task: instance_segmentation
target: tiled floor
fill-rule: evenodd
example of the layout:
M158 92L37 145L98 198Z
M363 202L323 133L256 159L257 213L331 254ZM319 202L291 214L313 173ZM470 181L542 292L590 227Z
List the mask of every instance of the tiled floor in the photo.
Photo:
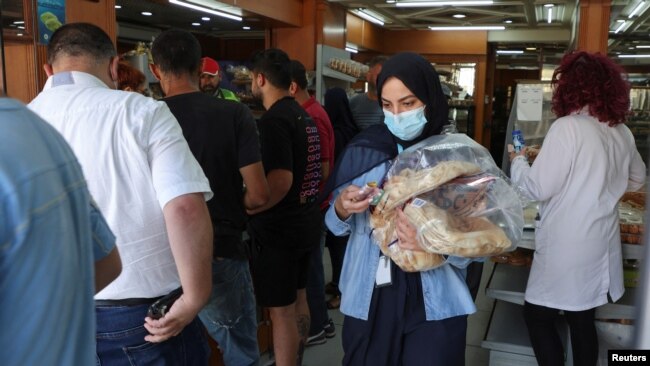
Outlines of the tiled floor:
M481 342L485 336L492 308L494 304L494 300L484 296L486 284L493 267L493 263L488 260L485 264L480 288L476 303L478 311L468 317L466 357L466 366L487 366L489 362L489 352L485 349L481 348ZM331 366L340 365L343 357L340 332L342 327L343 319L343 315L337 310L330 310L329 313L337 328L337 332L336 337L330 339L324 344L310 347L306 349L303 362L303 366ZM324 256L325 274L326 281L330 279L331 267L329 260L329 256L326 249ZM263 355L262 366L268 358L268 355Z

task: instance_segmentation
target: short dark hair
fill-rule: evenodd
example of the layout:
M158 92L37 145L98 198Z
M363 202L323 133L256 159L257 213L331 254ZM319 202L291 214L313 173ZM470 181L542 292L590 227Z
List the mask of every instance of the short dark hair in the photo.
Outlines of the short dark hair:
M253 72L256 73L262 73L269 82L278 89L288 90L291 83L290 70L290 60L287 54L283 50L273 48L257 52L252 58Z
M102 29L95 25L88 23L70 23L62 26L53 33L50 39L47 49L48 54L47 59L48 64L53 64L60 54L73 57L88 56L97 61L109 60L116 55L116 50L110 38Z
M290 65L290 74L291 80L297 84L299 88L303 90L307 89L308 83L306 74L306 70L304 66L300 61L296 60L291 60Z
M380 55L372 57L368 63L368 66L371 68L375 66L376 65L382 65L387 61L389 57L381 55Z
M199 75L198 71L201 66L201 47L197 39L190 32L177 29L172 29L163 32L155 38L151 50L153 62L159 67L162 72L169 73L176 75L182 75L186 73Z

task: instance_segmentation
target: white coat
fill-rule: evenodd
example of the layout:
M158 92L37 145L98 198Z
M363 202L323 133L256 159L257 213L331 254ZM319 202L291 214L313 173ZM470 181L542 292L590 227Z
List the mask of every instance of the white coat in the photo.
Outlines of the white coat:
M622 124L612 127L599 121L584 111L560 118L550 128L538 157L530 168L523 157L514 158L511 168L511 180L529 198L539 202L540 215L541 219L536 230L534 258L525 294L526 301L533 304L570 311L582 311L606 304L608 291L614 302L624 294L621 246L617 203L625 191L641 189L646 177L645 166L636 148L634 138L628 127Z

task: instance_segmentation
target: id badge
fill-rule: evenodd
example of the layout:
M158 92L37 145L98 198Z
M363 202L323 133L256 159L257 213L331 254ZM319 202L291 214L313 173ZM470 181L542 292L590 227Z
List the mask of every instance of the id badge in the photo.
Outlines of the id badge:
M389 286L392 284L390 258L383 255L379 257L379 262L376 274L376 287L380 287Z

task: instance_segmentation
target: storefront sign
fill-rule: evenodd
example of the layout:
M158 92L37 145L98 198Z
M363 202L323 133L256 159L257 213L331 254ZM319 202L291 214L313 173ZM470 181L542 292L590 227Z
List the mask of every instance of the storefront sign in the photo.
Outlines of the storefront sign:
M38 37L40 44L48 44L53 32L64 24L65 24L65 0L37 0L37 7Z

